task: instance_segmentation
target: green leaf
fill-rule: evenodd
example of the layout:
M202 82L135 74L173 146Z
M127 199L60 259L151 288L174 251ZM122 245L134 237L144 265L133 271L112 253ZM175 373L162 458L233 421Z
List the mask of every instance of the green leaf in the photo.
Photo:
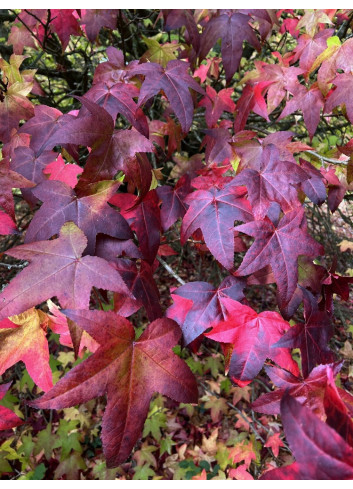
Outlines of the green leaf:
M165 453L169 453L167 454L171 455L171 452L172 446L176 445L176 444L169 435L167 435L161 440L160 445L160 456L161 456Z
M57 443L58 437L57 435L52 433L52 426L50 422L46 428L38 433L38 438L34 450L34 455L38 455L43 449L46 460L50 460L53 452L54 446Z
M138 466L134 468L134 472L133 480L147 480L155 475L155 472L146 464L142 466Z
M32 476L28 479L31 480L43 480L46 472L46 468L44 464L42 463L35 468L35 469Z
M23 453L26 458L28 458L32 453L35 446L35 444L33 441L32 436L30 433L28 436L24 435L23 434L21 438L22 444L18 450L19 453Z

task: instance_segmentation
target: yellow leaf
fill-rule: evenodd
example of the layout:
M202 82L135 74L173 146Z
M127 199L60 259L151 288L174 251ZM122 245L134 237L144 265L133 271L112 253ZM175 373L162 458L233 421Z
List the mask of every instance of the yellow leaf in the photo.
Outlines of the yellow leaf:
M22 313L8 318L12 323L18 327L11 327L11 322L7 328L0 329L0 374L17 362L22 360L25 364L30 376L37 385L44 391L49 390L52 386L52 375L49 363L49 351L46 336L46 330L48 322L48 318L45 312L32 308Z
M341 253L342 252L349 251L347 250L353 251L353 242L348 240L344 240L339 243Z

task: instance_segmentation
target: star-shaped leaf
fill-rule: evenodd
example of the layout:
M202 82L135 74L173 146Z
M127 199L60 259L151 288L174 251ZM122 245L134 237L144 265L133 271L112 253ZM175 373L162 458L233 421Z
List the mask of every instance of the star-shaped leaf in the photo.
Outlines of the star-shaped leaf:
M87 245L87 239L82 231L73 222L68 222L61 228L59 238L51 241L42 241L18 246L7 251L7 254L19 259L27 260L31 263L13 279L0 295L0 319L19 314L33 306L38 304L54 296L58 298L62 307L81 308L89 308L90 293L92 286L121 293L131 297L131 294L117 271L112 268L106 261L99 257L87 256L81 257Z
M122 463L127 458L141 433L153 393L157 391L179 402L197 402L197 388L195 380L186 364L170 350L180 339L181 332L177 324L169 319L158 319L149 325L140 338L136 341L133 326L128 321L112 312L94 311L78 311L66 310L67 316L90 334L101 346L93 355L70 371L51 391L33 403L37 408L65 408L107 394L107 406L103 417L102 434L103 445L108 467L114 467Z
M308 89L302 85L299 85L293 94L293 96L287 103L278 120L280 120L298 110L302 110L304 121L310 137L312 140L320 120L320 113L324 106L324 98L319 88L314 85Z
M221 284L217 288L206 282L190 282L176 289L172 295L174 303L167 311L167 315L179 323L182 329L185 342L187 344L191 342L199 336L214 323L226 318L226 309L224 301L231 299L239 301L244 297L243 291L245 284L244 280L229 276L223 280Z
M353 106L351 96L353 88L353 75L350 73L345 73L341 74L338 74L332 82L337 87L330 95L327 99L325 105L325 112L328 113L332 112L333 109L339 105L345 105L347 113L348 118L351 123L353 122Z
M50 145L46 143L51 140L52 135L62 126L67 122L68 117L73 119L73 117L68 115L64 118L61 111L55 108L44 105L36 105L34 108L34 116L29 120L20 128L20 132L31 135L30 146L36 155L38 156Z
M265 311L258 314L253 309L234 300L225 298L223 304L226 310L225 320L215 323L210 333L204 333L209 338L224 344L232 344L232 355L229 367L229 374L235 381L248 382L252 380L258 373L263 366L266 359L269 358L288 369L293 371L297 371L297 367L295 363L292 359L289 351L284 349L277 351L273 346L283 335L289 328L289 323L284 320L277 312Z
M300 207L287 213L283 217L277 225L272 222L268 217L260 221L255 221L238 226L234 229L254 237L255 241L247 252L242 263L236 272L238 276L242 276L252 274L270 264L278 287L278 293L281 306L285 306L290 301L297 286L298 278L298 256L303 255L315 257L324 253L323 247L318 243L307 233L305 217L303 208Z
M281 402L281 416L286 437L297 462L286 467L267 472L260 480L274 480L278 479L291 480L348 480L353 479L353 448L349 446L337 432L322 421L308 408L303 406L286 392Z
M160 298L158 288L153 276L153 268L145 261L142 259L138 268L136 263L125 258L116 259L115 267L118 271L131 292L136 299L125 298L115 297L114 310L125 317L129 316L139 309L144 306L149 320L152 321L163 316L160 304Z
M26 96L31 92L33 86L33 82L24 82L17 81L9 86L3 96L3 99L0 103L0 140L4 143L8 142L11 137L11 131L18 128L19 123L22 119L27 120L31 118L34 114L32 101L31 103Z
M120 82L112 85L105 82L101 82L94 85L85 95L86 97L105 109L111 116L115 120L119 112L122 115L142 134L146 137L148 137L148 125L146 117L142 111L137 105L133 99L139 95L139 89L134 85Z
M226 81L229 82L238 68L242 54L243 41L247 41L258 50L260 48L260 44L249 24L250 16L238 13L233 10L222 10L220 15L212 17L206 25L202 33L200 43L201 46L199 54L200 60L204 59L210 50L214 45L218 39L222 39L221 52L226 75Z
M155 190L150 190L144 198L139 201L133 194L116 194L110 199L110 203L119 207L122 214L129 223L132 229L136 234L138 238L140 248L144 258L151 264L152 264L156 256L160 242L160 231L161 227L160 216L160 210L158 204L158 198Z
M205 117L206 123L209 128L213 127L218 121L223 112L226 111L232 113L235 111L235 105L230 96L233 94L233 88L228 88L221 90L217 93L215 89L208 85L206 87L206 96L199 102L199 106L206 107Z
M204 95L204 91L200 86L188 73L188 63L178 60L170 60L165 68L156 63L148 63L140 64L129 72L131 76L138 74L145 75L145 79L142 85L138 101L139 106L143 105L152 97L156 95L163 90L170 103L172 108L180 123L183 131L186 133L190 129L193 117L194 105L189 89L190 88Z
M124 218L115 210L106 203L113 196L120 184L112 181L103 181L91 186L89 194L79 198L71 188L63 182L55 181L46 181L36 187L32 194L44 203L41 208L37 211L29 226L25 239L26 243L48 239L59 232L63 224L68 221L73 221L85 234L88 240L88 245L84 253L93 255L95 250L96 234L102 233L124 240L133 237L130 229Z
M330 365L320 365L314 368L306 378L295 375L287 370L276 367L265 366L265 370L271 380L278 388L271 392L266 393L262 395L252 403L252 408L256 411L268 414L280 414L280 402L285 392L287 391L302 404L308 407L323 420L325 419L324 398L326 389L330 375L336 377L341 367L341 364L334 364Z
M83 24L86 34L88 38L91 42L95 41L102 27L107 27L111 29L115 29L117 25L117 20L118 10L114 9L82 9L82 13L81 24Z
M190 176L185 175L180 178L176 185L173 187L165 185L156 189L158 197L162 200L161 213L161 222L163 231L167 231L175 222L179 218L184 216L187 210L188 205L183 202L190 191Z
M253 220L250 204L244 197L244 189L228 185L222 189L198 190L190 194L184 201L190 206L183 219L181 231L181 244L184 245L188 237L198 229L201 229L207 246L216 259L226 268L229 269L233 267L234 257L234 221L238 220L247 222Z
M274 145L270 144L263 149L260 166L253 168L245 168L233 179L233 183L239 185L246 185L249 193L249 199L252 205L254 215L256 219L261 219L265 216L272 202L277 202L285 213L300 205L297 194L297 189L293 186L304 181L309 178L305 171L298 165L289 161L282 161L279 150Z

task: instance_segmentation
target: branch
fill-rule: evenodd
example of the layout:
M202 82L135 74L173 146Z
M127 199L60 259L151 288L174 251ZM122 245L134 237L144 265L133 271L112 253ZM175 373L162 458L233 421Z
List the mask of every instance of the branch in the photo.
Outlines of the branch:
M346 166L347 164L347 162L335 159L333 159L323 156L316 152L312 150L305 150L304 152L312 155L316 157L322 161L325 161L329 163L337 165Z

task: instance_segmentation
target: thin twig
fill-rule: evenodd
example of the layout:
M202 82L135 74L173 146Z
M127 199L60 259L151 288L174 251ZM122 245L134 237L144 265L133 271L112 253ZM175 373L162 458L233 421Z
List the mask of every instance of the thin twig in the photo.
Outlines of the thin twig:
M9 269L15 268L13 269L21 269L25 268L28 264L28 262L26 262L22 264L11 264L0 262L0 266L3 267L5 267Z
M157 255L157 259L166 270L182 285L185 285L186 283L168 264L161 258L158 256Z

